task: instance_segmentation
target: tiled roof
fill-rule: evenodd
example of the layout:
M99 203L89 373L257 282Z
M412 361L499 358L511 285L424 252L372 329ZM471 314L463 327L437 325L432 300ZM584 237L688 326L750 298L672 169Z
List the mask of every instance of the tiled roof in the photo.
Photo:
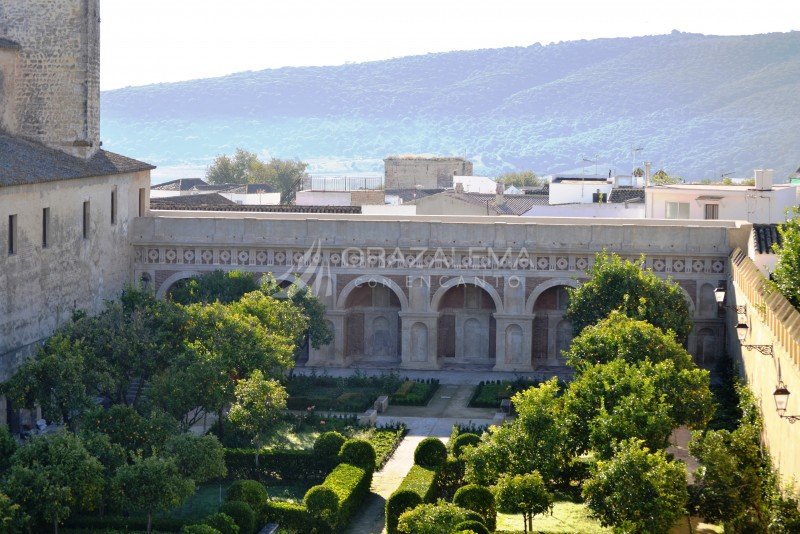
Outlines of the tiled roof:
M385 190L385 195L398 196L404 203L408 202L445 191L445 188L422 189L408 188L403 189L393 189Z
M151 209L170 210L186 210L201 209L204 207L212 208L230 206L239 206L234 202L217 193L208 193L206 194L200 194L151 198L150 203Z
M275 187L270 184L263 183L259 184L248 184L231 186L230 189L226 189L224 192L242 194L247 194L270 193L275 192Z
M503 203L497 204L497 195L491 194L469 193L458 193L452 190L448 190L438 194L447 196L473 205L482 206L487 210L489 215L522 215L530 210L533 206L547 204L548 198L542 195L503 195Z
M645 198L645 191L641 188L613 188L609 197L609 203L638 202L644 202Z
M8 49L17 50L21 48L18 43L9 39L4 38L0 37L0 49Z
M187 191L199 185L207 185L203 179L197 178L186 178L184 179L178 179L152 186L151 189L155 190L170 191Z
M286 205L242 205L229 200L216 193L205 195L193 195L177 197L151 198L150 208L154 210L217 211L240 212L294 213L318 213L341 214L360 214L362 211L360 206L308 206ZM223 198L227 203L217 203L216 199L212 202L195 204L185 203L183 199L196 199L200 197L213 197L211 196Z
M0 187L111 175L155 169L152 165L100 149L91 159L87 160L75 157L35 142L26 140L0 132Z
M774 254L773 245L778 243L779 247L782 243L782 239L777 230L778 224L753 224L753 236L755 249L758 254Z

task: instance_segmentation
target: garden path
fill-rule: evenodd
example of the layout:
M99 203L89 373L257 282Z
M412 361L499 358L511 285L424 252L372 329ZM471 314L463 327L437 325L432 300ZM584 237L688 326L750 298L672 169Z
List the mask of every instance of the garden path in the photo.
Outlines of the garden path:
M420 411L409 411L411 407L390 407L388 413L378 418L378 425L394 422L404 422L408 428L408 433L383 469L375 473L371 488L372 494L361 512L352 521L347 532L351 534L379 534L384 532L384 508L386 500L395 491L414 463L414 452L419 442L429 436L437 436L447 443L453 424L489 425L494 410L476 410L465 407L475 386L457 385L443 385L427 407L417 407Z

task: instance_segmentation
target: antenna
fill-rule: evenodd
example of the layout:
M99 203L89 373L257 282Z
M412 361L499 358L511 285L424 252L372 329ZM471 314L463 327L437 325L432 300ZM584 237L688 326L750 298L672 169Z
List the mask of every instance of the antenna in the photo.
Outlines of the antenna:
M643 151L645 147L635 147L635 146L631 148L633 165L632 168L632 175L633 175L637 167L636 166L636 157L637 153Z

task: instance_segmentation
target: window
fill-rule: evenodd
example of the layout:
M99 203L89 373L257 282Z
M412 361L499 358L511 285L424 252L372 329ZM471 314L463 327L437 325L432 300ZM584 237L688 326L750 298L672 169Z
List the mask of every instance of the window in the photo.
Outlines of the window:
M719 217L719 204L705 204L705 220L717 220Z
M681 202L666 202L666 213L665 218L670 219L690 219L689 203Z
M8 216L8 254L11 255L16 254L17 250L17 215L16 214Z
M115 225L117 221L117 192L116 188L111 191L110 214L110 219L111 225Z
M139 188L139 196L138 217L144 217L145 213L146 192L145 188Z
M86 200L83 204L83 239L89 239L90 219L90 202Z
M46 249L49 245L50 223L50 207L42 209L42 247Z

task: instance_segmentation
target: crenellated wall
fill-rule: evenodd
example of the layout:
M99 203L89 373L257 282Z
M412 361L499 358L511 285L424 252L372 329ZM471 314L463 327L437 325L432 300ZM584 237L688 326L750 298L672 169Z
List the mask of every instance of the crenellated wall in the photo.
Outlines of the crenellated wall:
M800 422L793 423L777 414L773 393L781 380L791 393L786 415L800 415L800 313L777 290L773 289L753 261L741 249L736 249L730 256L730 279L726 305L731 306L745 306L748 329L746 340L740 342L735 328L737 316L733 309L728 308L728 348L741 373L758 400L764 422L763 439L769 450L774 464L786 484L800 479L800 452L797 447L800 442ZM744 349L743 345L762 345L762 352L754 347ZM763 347L771 347L772 354L763 354L770 351Z

